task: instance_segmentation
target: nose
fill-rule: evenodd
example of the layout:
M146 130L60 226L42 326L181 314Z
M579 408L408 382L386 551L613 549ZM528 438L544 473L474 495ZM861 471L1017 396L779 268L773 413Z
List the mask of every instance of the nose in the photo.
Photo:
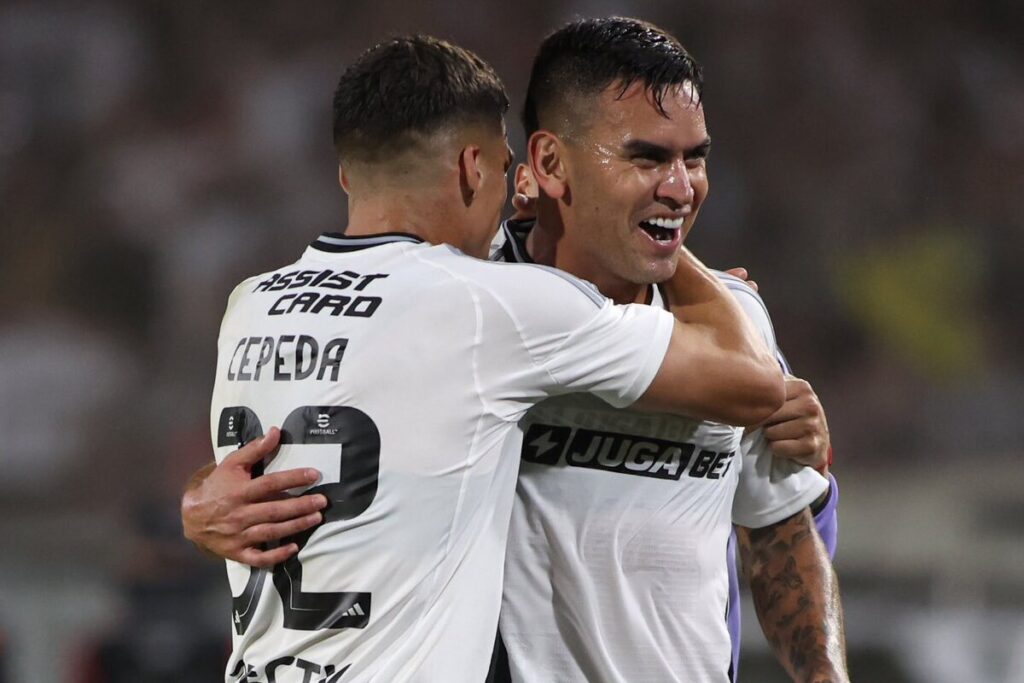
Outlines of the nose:
M674 210L693 203L694 190L684 161L680 160L671 164L655 189L655 198L668 204Z

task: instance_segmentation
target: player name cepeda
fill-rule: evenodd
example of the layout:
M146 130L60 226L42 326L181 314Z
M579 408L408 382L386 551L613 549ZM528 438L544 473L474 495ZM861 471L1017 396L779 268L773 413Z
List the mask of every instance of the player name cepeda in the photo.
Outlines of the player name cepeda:
M236 346L227 369L227 380L232 381L260 381L262 377L280 381L304 380L309 379L337 381L341 363L349 339L334 338L322 345L313 337L308 335L282 335L278 337L243 337Z

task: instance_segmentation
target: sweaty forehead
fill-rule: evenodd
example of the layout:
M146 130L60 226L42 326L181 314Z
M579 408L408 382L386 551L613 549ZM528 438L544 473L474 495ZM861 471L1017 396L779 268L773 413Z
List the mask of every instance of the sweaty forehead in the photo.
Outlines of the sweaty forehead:
M698 144L707 136L707 131L703 107L691 83L687 81L677 86L671 86L665 91L659 107L654 92L642 83L633 83L623 91L621 84L614 84L599 94L594 103L588 132L594 136L617 138L656 138L683 146Z

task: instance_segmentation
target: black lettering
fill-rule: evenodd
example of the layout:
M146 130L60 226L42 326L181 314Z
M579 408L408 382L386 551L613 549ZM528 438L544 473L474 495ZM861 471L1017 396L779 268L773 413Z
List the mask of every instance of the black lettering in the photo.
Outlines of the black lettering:
M356 278L360 276L356 273L349 271L345 271L342 273L335 273L323 281L322 286L339 290L346 289L351 285L353 281L352 278Z
M267 678L267 683L277 683L276 678L276 671L279 667L291 665L295 660L295 658L290 656L283 656L267 663L265 669L265 674Z
M291 377L287 372L281 371L286 359L282 355L282 348L284 344L293 342L295 338L293 335L284 335L279 338L277 348L277 352L275 356L274 373L274 381L290 380Z
M315 663L304 660L300 658L296 658L295 665L304 672L302 683L312 683L312 674L317 674L321 672L321 666Z
M315 292L308 291L297 295L288 310L289 314L294 312L298 307L302 313L308 312L310 307L316 302L320 295Z
M323 280L332 275L333 271L327 269L320 272L314 280L309 284L312 286L319 286Z
M248 353L254 345L261 341L261 337L251 337L247 339L242 355L236 375L239 381L247 381L251 380L251 376L245 373L245 369L249 361Z
M314 275L318 274L318 271L310 270L305 270L298 273L294 283L293 287L302 287L308 285L311 281Z
M295 270L291 272L287 272L280 277L272 286L267 289L268 292L280 292L281 290L288 289L288 286L292 284L292 279L295 278Z
M347 344L348 339L339 338L329 341L324 349L321 359L321 364L317 379L322 381L328 368L332 369L330 381L337 381L341 363Z
M701 478L706 476L710 469L717 455L714 451L709 451L701 450L689 472L689 476L695 478Z
M342 295L323 295L320 299L312 308L312 313L320 313L324 308L331 307L331 316L336 316L340 315L351 300L350 297Z
M362 276L360 283L354 288L357 291L361 291L365 289L373 280L386 278L389 276L386 274L373 274L369 275Z
M345 313L346 316L355 317L371 317L380 305L383 300L379 297L375 297L359 296L354 300L352 304Z
M300 380L305 379L311 376L316 368L316 363L319 351L319 346L317 342L313 337L306 335L300 335L297 342L295 352L295 369L294 380ZM304 363L307 357L306 354L307 349L309 354L309 362L308 366L304 367Z
M351 665L348 665L336 672L334 665L326 665L324 676L318 683L338 683L343 675L347 672Z
M710 479L718 479L725 475L730 467L734 452L728 452L726 453L718 453L712 466L707 476Z
M654 464L649 471L650 474L660 476L658 473L662 470L666 471L671 478L678 479L681 475L682 470L688 465L695 448L694 444L683 444L680 446L673 446L667 449L659 456Z
M227 378L229 381L233 381L236 379L236 375L232 368L234 364L235 358L238 352L246 342L246 338L242 338L239 342L234 351L232 355L231 361L229 363Z
M254 380L259 381L262 367L268 363L273 355L274 345L274 339L271 337L266 337L263 341L254 371Z
M283 306L284 302L297 296L293 293L281 296L272 306L268 311L268 315L281 315L287 312Z
M262 281L254 288L253 292L265 291L273 284L275 283L281 274L275 273L269 279Z

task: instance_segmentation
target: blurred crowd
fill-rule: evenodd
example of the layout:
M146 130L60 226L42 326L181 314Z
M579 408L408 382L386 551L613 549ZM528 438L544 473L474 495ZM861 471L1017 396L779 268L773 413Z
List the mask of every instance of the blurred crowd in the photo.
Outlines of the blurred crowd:
M318 231L343 229L345 210L330 139L330 97L342 64L389 34L418 31L446 37L477 51L500 71L512 93L511 140L521 156L518 114L534 49L545 33L574 16L616 13L646 18L674 32L705 66L705 106L714 143L709 165L712 193L689 244L712 266L747 266L759 283L792 366L814 384L826 407L841 468L857 470L894 458L958 458L965 450L1017 454L1024 439L1024 354L1024 291L1014 274L1024 238L1024 14L1014 0L962 3L951 0L783 2L697 0L687 3L592 0L496 2L228 3L104 0L89 3L8 0L0 5L0 217L0 507L8 529L21 524L24 566L60 562L124 577L127 605L163 605L181 577L218 584L221 571L177 540L176 498L189 472L210 459L208 403L212 385L217 331L226 296L239 279L293 260Z

